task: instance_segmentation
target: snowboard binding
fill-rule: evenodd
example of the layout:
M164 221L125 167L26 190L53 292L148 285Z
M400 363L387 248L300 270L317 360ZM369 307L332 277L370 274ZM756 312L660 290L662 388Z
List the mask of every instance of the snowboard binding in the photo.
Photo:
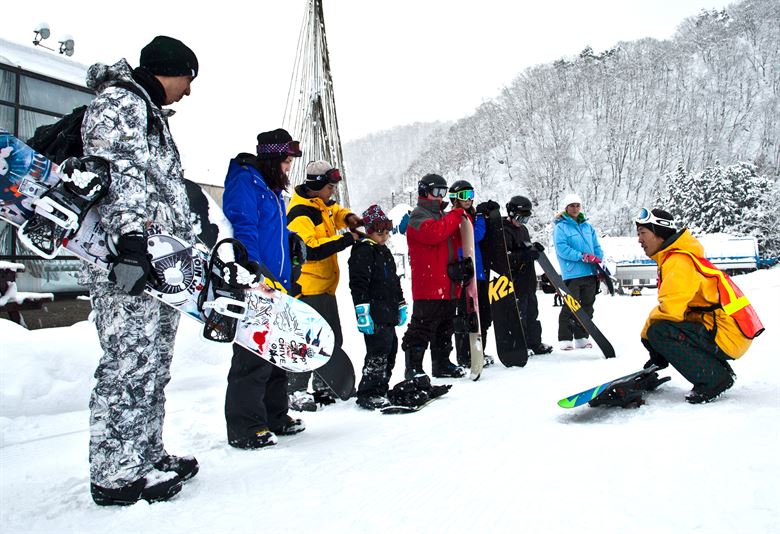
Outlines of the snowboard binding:
M209 340L222 343L232 343L236 335L238 322L246 316L248 307L245 301L246 287L232 282L227 278L226 273L229 263L234 262L240 265L247 265L248 257L246 249L238 240L231 238L220 240L213 248L207 274L205 286L199 295L198 308L204 317L203 337ZM222 259L219 252L220 246L232 244L233 259Z
M630 380L615 384L597 396L588 403L591 407L604 406L619 406L623 408L636 408L644 404L643 393L655 390L662 384L670 380L672 377L659 377L657 372L653 372L637 376Z
M18 229L18 238L24 245L36 254L48 259L56 257L60 249L78 230L86 214L108 191L111 181L109 163L105 160L94 155L80 158L72 157L64 161L60 167L62 179L55 187L33 202L35 214Z

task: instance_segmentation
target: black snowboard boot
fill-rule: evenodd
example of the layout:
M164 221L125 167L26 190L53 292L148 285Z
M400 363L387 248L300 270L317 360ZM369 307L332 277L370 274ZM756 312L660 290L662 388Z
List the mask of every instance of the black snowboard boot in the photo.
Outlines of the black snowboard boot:
M257 449L275 445L279 442L276 434L265 428L258 431L253 436L231 436L230 430L228 442L232 447L243 449Z
M335 404L337 400L337 398L331 390L327 389L319 389L314 391L312 395L315 403L320 406L325 406Z
M93 500L99 506L122 506L131 505L143 499L150 503L169 500L182 490L182 480L178 475L172 472L166 472L154 470L141 479L120 488L105 488L92 483L90 487Z
M305 430L305 423L299 418L293 418L287 414L282 424L270 430L277 435L291 435L299 433Z
M179 457L172 455L167 455L154 464L154 468L160 471L174 471L181 479L183 483L191 479L199 472L199 465L196 459L192 456Z
M411 347L405 351L405 378L408 380L416 376L427 376L423 370L422 366L423 364L423 358L425 351L425 347Z
M551 353L553 349L551 346L541 342L531 347L528 348L532 351L534 355L538 355Z
M449 359L451 348L447 350L439 349L432 349L432 375L436 378L459 378L466 375L466 370L461 366L453 364Z
M370 410L380 409L391 405L391 404L388 398L383 396L377 395L362 395L357 397L356 404L362 408Z
M734 375L729 374L719 383L712 387L694 386L690 393L686 395L685 399L688 403L695 404L707 403L714 400L727 390L732 387L735 381Z

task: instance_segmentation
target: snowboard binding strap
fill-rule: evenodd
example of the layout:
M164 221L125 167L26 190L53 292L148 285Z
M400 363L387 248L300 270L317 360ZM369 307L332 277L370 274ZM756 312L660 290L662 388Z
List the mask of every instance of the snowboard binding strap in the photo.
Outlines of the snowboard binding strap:
M245 319L248 308L248 306L244 300L237 300L233 298L220 296L213 300L209 301L203 303L203 310L210 309L222 315L240 320Z
M59 170L62 176L62 181L34 201L35 210L33 216L22 224L17 233L19 240L36 254L48 259L56 257L65 240L77 232L86 214L108 190L111 181L109 164L101 158L93 156L87 156L82 158L70 158L63 162Z
M53 222L56 225L66 230L74 230L78 228L79 220L78 214L55 200L51 197L45 196L34 201L35 208L35 212L46 219Z
M245 319L249 308L245 300L246 290L230 285L225 278L224 273L226 262L219 258L219 250L222 245L232 245L232 252L234 256L227 260L245 264L248 260L248 255L246 249L241 242L233 238L227 238L220 241L213 247L209 264L204 288L201 292L198 301L198 309L203 314L204 320L203 337L209 340L222 343L232 343L235 338L239 321Z

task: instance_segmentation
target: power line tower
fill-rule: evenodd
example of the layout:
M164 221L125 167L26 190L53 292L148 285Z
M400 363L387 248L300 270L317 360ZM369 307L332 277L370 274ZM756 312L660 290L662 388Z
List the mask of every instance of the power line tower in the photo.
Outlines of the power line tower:
M296 140L300 140L303 154L303 162L323 159L340 169L342 179L334 199L343 206L349 207L348 175L344 167L343 157L337 117L333 83L330 66L322 4L322 0L308 0L298 41L296 57L283 119L283 124ZM305 179L305 165L296 165L291 172L291 182L296 186Z

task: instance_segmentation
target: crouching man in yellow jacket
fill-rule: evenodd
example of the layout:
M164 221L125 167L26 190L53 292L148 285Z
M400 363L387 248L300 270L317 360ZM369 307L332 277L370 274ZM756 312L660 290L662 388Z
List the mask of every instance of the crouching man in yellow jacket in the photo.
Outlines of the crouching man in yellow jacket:
M693 384L693 389L686 397L687 402L695 404L710 402L732 386L736 377L729 362L742 356L749 348L753 339L765 329L747 299L729 277L705 259L703 246L686 228L676 229L671 214L663 210L643 208L636 220L638 240L646 255L658 263L658 304L650 313L641 334L642 342L651 354L645 367L655 364L662 368L670 364Z

